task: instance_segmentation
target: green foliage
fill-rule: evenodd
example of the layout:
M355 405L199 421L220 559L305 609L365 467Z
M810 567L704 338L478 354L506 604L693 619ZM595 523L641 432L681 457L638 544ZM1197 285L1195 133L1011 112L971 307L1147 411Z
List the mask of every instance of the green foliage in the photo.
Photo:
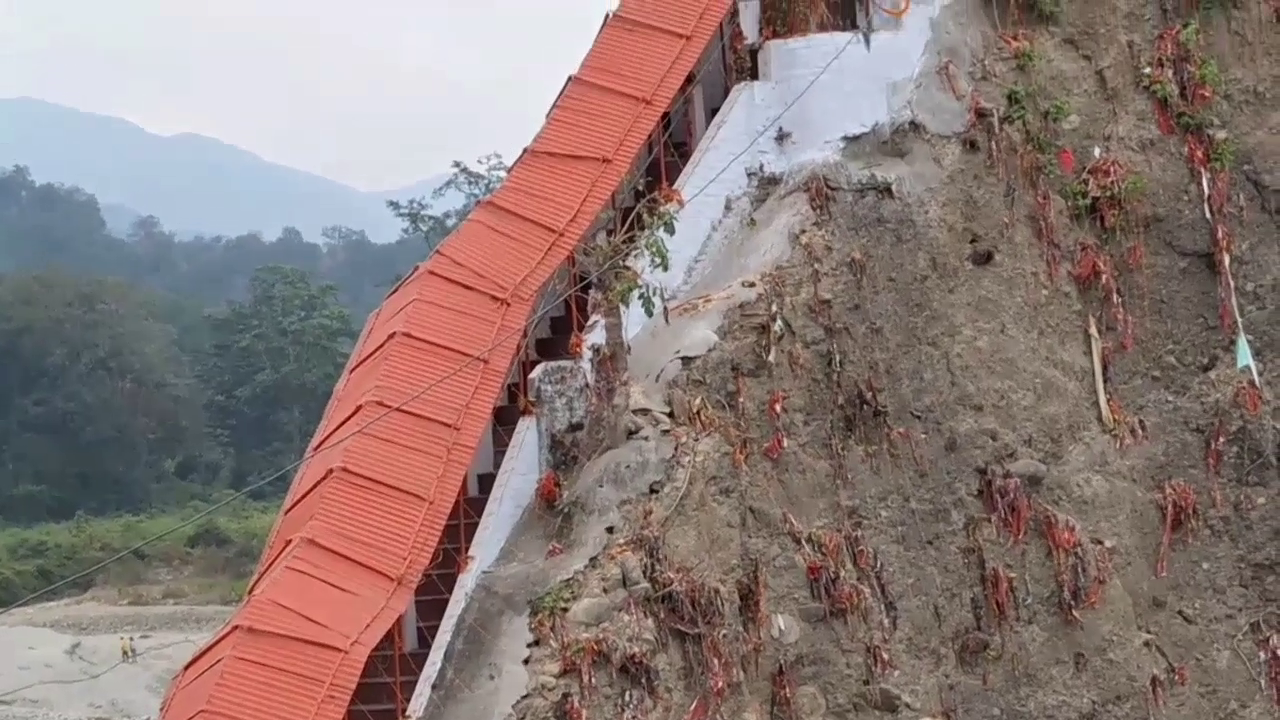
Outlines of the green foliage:
M1022 85L1016 84L1005 89L1005 103L1004 120L1009 123L1026 124L1031 114L1029 107L1032 101L1032 92Z
M175 346L172 328L158 321L151 299L120 281L73 278L64 274L48 273L28 276L0 275L0 408L5 413L0 428L0 518L10 521L37 521L69 518L79 511L99 513L150 506L184 493L179 484L191 482L205 450L198 397L187 366Z
M232 237L216 236L180 241L153 216L138 218L125 238L112 237L107 231L96 198L80 189L51 183L37 183L24 167L0 171L0 272L26 272L57 268L68 273L119 278L175 298L194 307L195 317L203 310L246 295L252 273L262 265L277 264L303 269L317 279L337 285L340 301L361 321L377 306L402 275L427 256L420 241L405 238L393 243L373 243L363 231L337 226L326 228L318 242L308 241L295 228L286 228L272 241L253 231Z
M235 503L136 552L109 568L104 576L86 579L68 586L63 594L85 591L96 585L137 586L161 571L167 577L158 599L221 602L238 600L275 520L276 508L272 503ZM68 521L29 527L7 527L0 530L0 605L7 605L76 574L188 520L208 505L196 503L175 511L96 518L81 514Z
M204 341L197 354L183 356L176 329L160 321L162 301L121 281L49 273L0 276L0 409L5 413L0 436L0 519L22 523L65 520L80 512L96 515L169 506L205 496L220 487L238 488L296 459L302 452L340 374L354 336L349 314L338 302L334 285L314 285L300 269L266 265L251 278L249 298L203 318L204 327L187 329L189 345ZM279 493L285 481L268 492Z
M1060 125L1070 117L1071 113L1071 108L1069 102L1063 99L1055 99L1045 111L1045 117L1048 122L1054 125Z
M1223 136L1214 140L1211 147L1209 161L1210 165L1214 170L1223 171L1229 170L1234 166L1236 155L1236 142L1230 137Z
M510 169L500 154L493 153L477 159L475 169L465 162L457 161L452 162L453 173L447 181L433 191L431 198L420 197L403 201L387 200L387 207L404 225L401 237L425 242L429 249L433 249L469 215L479 202L495 192L505 179ZM463 202L455 207L435 213L435 205L448 196L459 196Z
M426 256L420 235L436 242L499 184L507 169L498 156L482 157L478 170L461 163L436 199L451 193L465 198L462 207L431 215L428 204L397 243L375 244L360 229L327 227L318 243L289 227L270 243L257 234L178 241L155 216L137 219L124 239L109 235L96 198L76 188L36 181L24 167L0 174L0 494L0 602L9 602L85 568L195 514L201 506L289 466L303 454L342 371L358 332L352 316L364 317L411 266ZM255 563L289 477L253 492L260 503L201 521L109 568L112 583L142 587L162 569L167 578L195 572L209 599L231 599ZM165 593L191 593L191 581L165 585Z
M667 272L670 268L670 257L667 239L675 234L675 207L652 197L635 216L633 230L621 234L615 244L623 244L629 252L630 266L622 268L612 280L611 301L626 308L633 300L638 300L644 313L651 318L666 305L666 289L648 278L650 274ZM611 246L604 251L611 256L619 254L617 249ZM605 262L612 262L614 258L608 257Z
M1027 43L1014 53L1015 65L1017 69L1023 72L1030 72L1037 68L1043 59L1036 46L1030 43Z
M557 583L533 600L530 604L531 614L535 620L540 618L549 619L562 615L567 612L577 598L580 592L579 582L574 578L570 578Z
M1206 58L1201 61L1199 66L1196 70L1196 74L1198 82L1207 87L1211 88L1216 92L1221 91L1223 84L1223 78L1215 60L1211 58Z
M303 271L278 265L262 266L251 279L249 300L231 302L226 310L210 316L210 342L197 371L208 396L204 407L222 445L230 450L234 462L233 487L255 480L292 461L302 453L341 373L355 337L349 314L337 301L337 288L330 284L314 285Z
M1064 4L1063 0L1030 0L1029 4L1032 16L1039 21L1046 24L1055 24L1060 21L1064 12Z

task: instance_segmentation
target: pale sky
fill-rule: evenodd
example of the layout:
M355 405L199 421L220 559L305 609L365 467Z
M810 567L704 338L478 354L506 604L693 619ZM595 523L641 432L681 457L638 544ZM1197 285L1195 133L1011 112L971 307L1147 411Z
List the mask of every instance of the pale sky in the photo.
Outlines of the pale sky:
M266 158L369 190L390 189L446 170L451 159L469 160L494 149L513 159L538 129L551 103L588 48L613 0L0 0L0 97L31 96L93 112L123 117L157 133L195 132L238 145Z

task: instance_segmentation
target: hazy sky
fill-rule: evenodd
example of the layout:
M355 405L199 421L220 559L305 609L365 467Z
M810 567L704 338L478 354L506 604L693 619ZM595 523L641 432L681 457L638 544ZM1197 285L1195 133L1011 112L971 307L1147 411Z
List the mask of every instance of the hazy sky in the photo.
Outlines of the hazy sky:
M85 110L120 116L158 133L196 132L244 147L271 160L310 171L366 189L392 188L446 170L451 159L470 159L494 149L514 158L537 130L567 75L575 71L612 0L26 0L0 0L0 96L32 96Z

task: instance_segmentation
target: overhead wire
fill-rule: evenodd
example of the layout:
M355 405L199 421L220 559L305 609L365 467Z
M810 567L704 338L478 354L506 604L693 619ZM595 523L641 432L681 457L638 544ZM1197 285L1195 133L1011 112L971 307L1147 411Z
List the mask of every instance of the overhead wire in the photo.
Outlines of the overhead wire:
M733 83L731 62L724 53L730 49L732 34L727 32L720 32L718 41L714 45L710 45L703 51L704 57L688 75L700 79L704 73L717 62L721 62L724 67L726 87L731 90ZM633 163L633 167L646 168L657 157L661 156L668 146L674 147L671 140L678 126L674 121L664 132L658 133L658 142L654 144L652 135L646 142L646 149ZM691 83L679 91L668 107L675 108L689 101L698 83ZM521 385L518 389L519 403L522 409L527 401L527 379L522 375L517 382ZM633 224L637 217L638 212L624 225L616 228L617 234L624 234L633 230ZM601 274L595 272L585 280L571 285L571 294L587 282ZM520 344L517 354L517 363L529 346L528 339L524 338ZM574 76L570 76L557 98L556 103L562 97ZM571 272L576 265L576 260L571 253L569 260ZM443 242L436 245L428 255L428 258L443 245ZM550 307L558 305L565 298L561 298ZM573 312L576 320L577 308L574 303ZM665 165L660 175L665 178ZM709 52L713 47L716 52Z
M73 685L98 679L106 675L117 668L127 664L132 664L133 660L125 660L121 659L94 674L86 675L74 678L38 681L0 692L0 700L30 690L41 687ZM185 644L198 644L196 640L186 638L152 647L137 653L137 656L143 656ZM87 661L76 653L68 651L68 656Z
M192 525L291 472L320 453L334 449L357 437L390 415L400 411L435 388L468 368L508 341L534 327L563 301L573 296L581 286L599 277L630 257L630 249L623 249L600 268L591 273L582 283L575 284L542 310L533 314L520 328L505 335L452 370L334 441L305 454L297 460L247 486L182 522L150 536L88 568L30 594L0 610L2 616L90 576L144 548ZM855 36L851 34L849 38L792 100L698 190L683 199L685 204L701 196L745 155L810 91L852 44ZM700 67L705 70L712 58L707 58ZM691 86L677 100L687 99ZM722 49L728 41L726 36L718 45ZM650 160L655 151L647 154ZM672 132L677 125L672 122ZM673 100L672 107L679 103Z
M675 122L671 124L665 131L660 134L659 142L653 148L648 150L637 160L636 164L641 167L645 167L654 160L655 156L663 156L667 147L673 147L670 141L678 126ZM729 48L730 36L726 33L721 33L719 41L714 46L718 53L708 54L704 51L707 56L691 73L695 78L700 77L712 63L718 60L723 60L723 51ZM688 99L695 87L696 83L685 88L672 102L670 106L674 107L678 106ZM476 568L471 567L468 558L460 558L460 562L464 563L462 567L458 568L458 582L466 572L477 572ZM515 455L519 454L528 440L528 435L524 433L515 449ZM428 630L428 624L420 618L416 618L415 630ZM509 486L504 485L497 496L490 498L490 502L501 500L503 494L509 490ZM431 657L429 656L424 667L420 669L419 673L424 672L431 663ZM577 312L576 305L571 312L576 316ZM731 80L726 74L726 84ZM560 303L551 303L553 308ZM574 286L575 291L582 283ZM439 633L440 627L437 627L435 632ZM730 71L726 66L726 73ZM495 473L499 468L494 468ZM630 228L629 222L626 228ZM590 277L596 277L597 273Z
M291 472L319 453L332 449L357 436L389 415L399 411L441 383L460 373L481 357L495 349L519 333L513 333L502 338L439 379L398 404L387 409L364 424L333 442L304 455L294 462L247 486L180 523L150 536L86 569L31 594L0 610L1 616L94 574L146 547L188 527ZM548 303L544 310L532 316L520 329L520 334L533 327L562 301L572 296L583 282L574 285L553 303ZM585 282L595 279L613 267L623 257L612 259L601 268L587 277ZM708 56L695 69L699 75L721 56L716 53ZM690 85L673 101L672 106L688 99L693 89ZM661 149L662 142L657 148L647 151L644 157L646 166ZM716 48L722 51L727 47L728 35L724 33Z
M438 386L478 362L498 347L537 324L561 302L577 292L576 285L559 297L556 303L548 303L545 309L534 314L518 329L503 336L450 371L364 423L333 441L315 449L289 464L212 505L186 520L150 536L88 568L29 595L0 610L2 616L69 585L90 576L144 548L192 525L291 472L320 453L333 450L367 431L371 427L392 414L400 411ZM588 277L587 281L596 278L613 267L618 261L626 259L628 253L622 252Z
M685 199L686 204L700 196L708 189L726 172L730 169L758 143L814 86L846 51L853 43L856 36L851 34L849 38L809 81L794 98L785 105L780 112L769 121L746 146L726 162L716 174L694 193Z
M723 52L729 48L730 37L729 33L721 33L718 41L714 46L716 53L704 53L706 56L691 74L698 79L715 61L724 61ZM661 135L660 140L654 147L644 152L635 164L644 168L671 145L670 141L679 125L672 123ZM688 100L697 83L688 86L673 100L670 106L675 107ZM466 572L476 572L480 570L471 566L468 558L460 558L462 566L458 568L458 583ZM431 634L428 623L421 618L415 618L415 631L426 630L431 638L433 647L435 636ZM528 434L522 434L514 452L518 456L528 440ZM511 490L509 486L503 485L497 496L489 498L489 502L500 502L503 494ZM432 657L428 656L423 667L418 669L419 674L424 673L431 664ZM732 71L726 62L726 85L733 79L727 75ZM576 317L577 311L576 304L572 311ZM435 628L437 634L442 626ZM553 303L550 307L555 307L559 303ZM625 228L631 228L629 222ZM497 473L498 468L492 470ZM575 288L580 287L580 282Z
M766 135L800 100L851 46L856 36L850 34L850 37L805 86L772 120L763 127L747 145L732 158L705 184L685 200L686 203L700 196ZM425 628L426 624L419 618L416 625L421 628ZM722 44L728 40L722 39Z

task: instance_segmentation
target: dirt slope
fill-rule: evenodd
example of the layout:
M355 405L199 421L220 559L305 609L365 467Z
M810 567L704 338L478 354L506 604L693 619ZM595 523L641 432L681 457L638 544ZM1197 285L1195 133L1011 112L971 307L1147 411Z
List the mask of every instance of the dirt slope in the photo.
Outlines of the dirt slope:
M719 347L687 367L668 398L678 450L664 487L630 508L608 551L574 580L550 589L534 606L533 687L516 711L521 718L700 717L809 719L867 717L1094 719L1274 717L1279 702L1261 664L1258 642L1280 629L1280 489L1275 460L1274 401L1250 412L1237 393L1244 378L1220 321L1220 283L1197 175L1188 170L1185 135L1208 144L1230 190L1211 210L1234 236L1231 267L1264 388L1277 384L1269 362L1280 355L1280 247L1275 216L1280 170L1277 30L1270 5L1214 11L1188 29L1172 9L1129 1L1068 5L1057 23L997 38L994 15L985 59L952 75L959 94L975 93L973 129L963 140L929 138L908 127L887 142L855 141L847 154L935 163L942 181L912 194L888 188L843 189L819 178L808 189L821 220L797 231L796 251L765 283L765 297L728 317ZM1159 76L1158 35L1171 26L1179 62L1174 81L1213 80L1212 103L1169 109L1173 126L1162 129L1146 67ZM1101 423L1086 323L1097 317L1115 431ZM1210 444L1218 471L1215 480L1205 462ZM1108 267L1119 299L1108 300Z

